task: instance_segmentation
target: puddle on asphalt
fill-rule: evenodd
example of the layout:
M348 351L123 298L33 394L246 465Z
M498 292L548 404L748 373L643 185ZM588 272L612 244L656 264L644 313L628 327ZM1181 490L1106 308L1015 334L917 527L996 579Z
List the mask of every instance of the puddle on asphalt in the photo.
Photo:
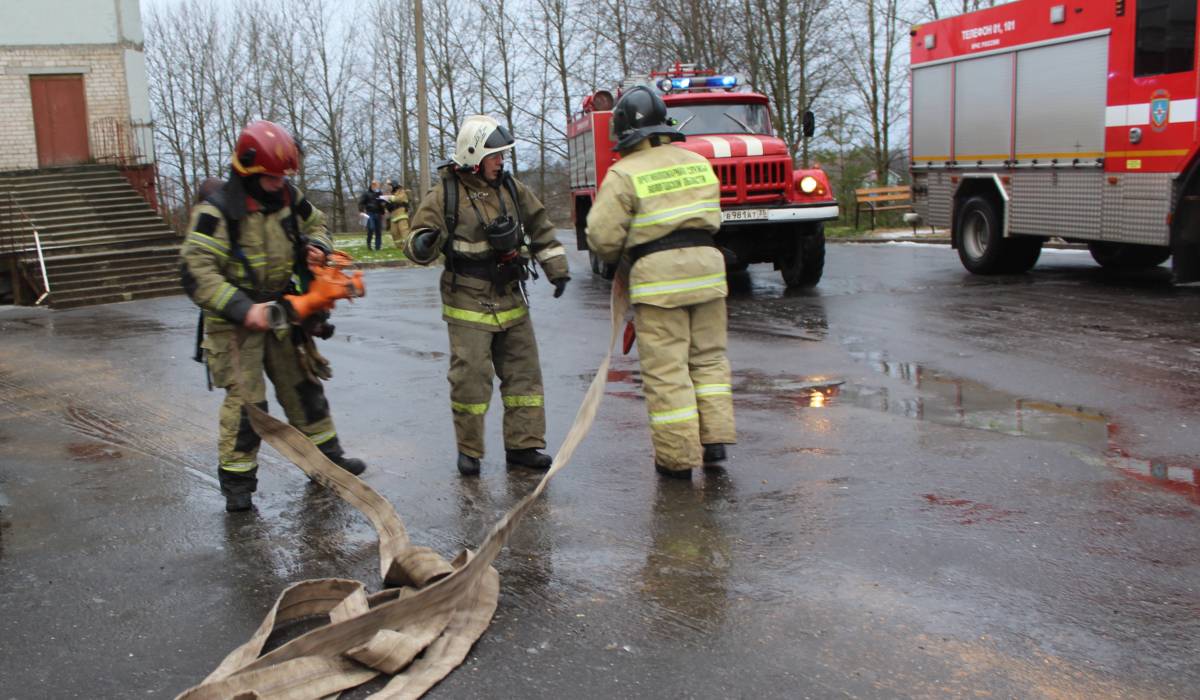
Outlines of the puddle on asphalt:
M51 335L59 337L86 338L97 340L119 340L139 336L164 334L170 330L168 326L156 320L131 318L107 318L98 317L86 319L74 318L57 326L52 321L47 326Z
M843 404L952 427L984 431L1080 446L1099 456L1092 459L1125 476L1184 496L1193 503L1200 504L1200 469L1195 460L1185 457L1149 459L1131 454L1119 443L1120 427L1113 417L1094 409L1017 396L986 385L912 363L890 361L880 353L850 351L851 356L870 365L876 371L892 379L891 386L858 385L823 376L786 377L749 374L735 375L735 396L761 395L782 396L799 408L816 409Z
M818 342L827 338L829 326L821 298L808 295L809 290L805 290L805 298L799 300L789 299L787 304L757 298L751 303L743 304L734 299L729 302L729 315L728 330L732 333L743 333Z
M111 445L95 443L78 443L66 445L66 450L73 461L86 462L96 462L116 460L123 456L121 451Z
M1092 451L1109 469L1185 496L1200 505L1200 465L1186 458L1148 459L1131 455L1119 443L1120 429L1114 418L1098 410L1014 395L989 386L913 363L892 361L882 353L856 350L856 339L847 340L850 356L895 381L889 386L850 384L839 378L819 375L805 376L768 375L750 371L734 371L734 392L738 404L756 404L756 397L781 398L798 408L815 409L844 404L952 427L995 432L1008 435L1076 445ZM641 377L635 363L617 359L618 366L609 369L607 395L641 400ZM592 375L580 375L581 379L590 381Z

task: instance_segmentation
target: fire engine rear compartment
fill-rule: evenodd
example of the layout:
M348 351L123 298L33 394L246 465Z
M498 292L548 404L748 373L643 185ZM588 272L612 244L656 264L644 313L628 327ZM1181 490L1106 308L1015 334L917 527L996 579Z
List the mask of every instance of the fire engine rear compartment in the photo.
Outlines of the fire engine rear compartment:
M1007 213L1003 225L1007 235L1059 236L1073 239L1167 246L1171 242L1167 223L1172 201L1173 173L1124 173L1110 178L1105 171L1105 132L1108 100L1109 30L1102 30L1019 47L1014 50L932 62L912 68L912 134L913 180L917 213L933 225L950 229L954 223L955 195L964 182L983 177L1004 188Z

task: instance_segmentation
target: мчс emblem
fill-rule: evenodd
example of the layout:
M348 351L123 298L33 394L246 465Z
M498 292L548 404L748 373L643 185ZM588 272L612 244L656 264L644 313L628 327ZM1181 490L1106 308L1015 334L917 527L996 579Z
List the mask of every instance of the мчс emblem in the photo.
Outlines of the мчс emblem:
M1161 131L1165 129L1169 121L1170 103L1170 95L1164 90L1156 90L1151 97L1150 106L1150 116L1152 127L1155 131Z

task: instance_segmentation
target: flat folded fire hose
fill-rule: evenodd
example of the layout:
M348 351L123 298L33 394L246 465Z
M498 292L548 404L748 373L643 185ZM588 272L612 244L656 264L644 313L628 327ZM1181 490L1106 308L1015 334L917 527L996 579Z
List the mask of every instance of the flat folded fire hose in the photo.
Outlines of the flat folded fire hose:
M181 693L177 699L294 700L332 696L385 674L393 676L384 688L369 697L379 699L419 698L460 664L489 625L498 603L499 576L492 563L534 501L542 494L552 477L564 467L590 429L604 391L613 349L629 304L625 276L619 273L612 287L610 344L550 469L538 484L490 529L476 551L465 550L449 563L430 548L413 546L398 514L389 502L361 480L333 464L300 431L248 403L245 407L254 430L270 445L367 517L378 533L383 590L369 595L363 583L344 579L318 579L299 582L285 589L249 641L232 651L202 683ZM299 619L326 615L329 621L263 655L264 645L274 630Z

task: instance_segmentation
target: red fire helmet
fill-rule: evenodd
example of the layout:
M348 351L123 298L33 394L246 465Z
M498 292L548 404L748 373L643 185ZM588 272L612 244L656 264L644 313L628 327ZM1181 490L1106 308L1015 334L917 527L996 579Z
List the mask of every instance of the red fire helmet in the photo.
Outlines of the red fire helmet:
M270 121L256 120L245 126L238 138L234 151L232 164L237 173L244 176L262 174L282 177L295 173L299 166L299 152L294 140L286 129Z

